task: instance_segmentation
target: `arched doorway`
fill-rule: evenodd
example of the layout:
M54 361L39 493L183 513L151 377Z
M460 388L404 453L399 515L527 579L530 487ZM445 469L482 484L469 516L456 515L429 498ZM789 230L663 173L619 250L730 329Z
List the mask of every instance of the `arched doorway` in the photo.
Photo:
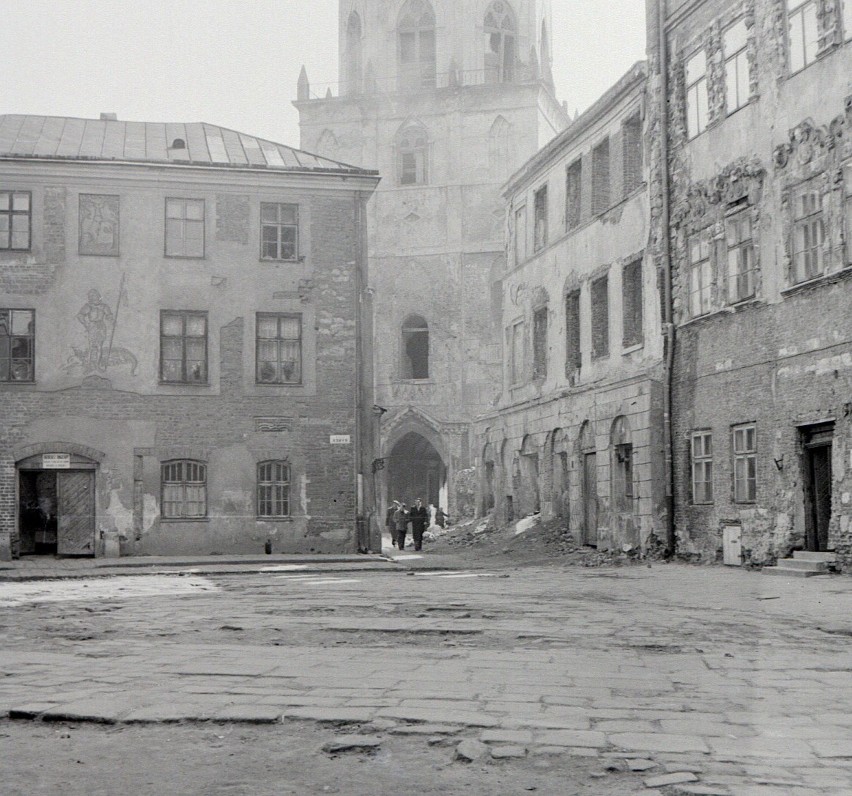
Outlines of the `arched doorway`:
M416 432L408 432L394 444L388 457L387 474L388 493L387 498L389 504L395 499L410 505L419 497L426 504L431 503L446 510L448 496L446 467L439 453L430 441Z

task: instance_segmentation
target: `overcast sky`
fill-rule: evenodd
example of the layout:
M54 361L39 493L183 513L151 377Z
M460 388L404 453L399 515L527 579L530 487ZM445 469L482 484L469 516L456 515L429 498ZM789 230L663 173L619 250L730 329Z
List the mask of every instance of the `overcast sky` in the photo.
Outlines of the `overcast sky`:
M313 84L337 82L337 0L0 0L0 72L3 76L0 113L20 113L97 118L100 112L114 112L123 120L166 122L209 122L292 145L299 145L298 117L292 106L300 67L304 63ZM554 73L559 99L567 101L570 110L584 109L644 55L644 0L554 0Z

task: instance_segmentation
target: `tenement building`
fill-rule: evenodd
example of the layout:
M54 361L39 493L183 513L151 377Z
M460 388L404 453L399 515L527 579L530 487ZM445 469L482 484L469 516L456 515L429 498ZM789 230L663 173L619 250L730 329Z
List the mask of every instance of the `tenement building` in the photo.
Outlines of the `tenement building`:
M369 512L369 465L373 457L367 410L373 407L371 372L358 366L362 334L370 331L358 312L366 279L364 207L379 178L373 173L209 124L163 124L9 115L0 121L0 555L44 554L81 555L259 553L269 544L278 552L353 552L370 544L357 534L359 518Z
M554 98L551 74L551 17L547 0L340 0L340 84L335 88L311 86L303 72L296 105L300 113L303 147L326 156L381 171L382 183L368 206L370 283L375 309L375 384L380 426L376 466L381 480L379 500L423 498L455 516L473 510L474 479L470 470L475 454L471 436L471 420L494 407L501 383L500 283L506 264L501 187L510 174L567 125L564 111Z
M602 548L655 552L666 539L662 422L663 392L661 317L656 275L647 255L650 214L647 189L644 122L646 83L646 65L640 62L572 125L524 165L509 181L505 192L510 236L508 269L503 281L502 323L504 356L502 393L497 410L483 417L478 427L480 512L494 511L503 522L540 512L545 519L557 518L578 542Z
M852 565L852 254L852 2L805 0L670 0L663 8L654 0L648 6L654 96L649 103L655 158L652 200L657 260L663 270L670 261L674 328L673 433L677 543L679 554L701 559L770 563L795 551L835 551Z

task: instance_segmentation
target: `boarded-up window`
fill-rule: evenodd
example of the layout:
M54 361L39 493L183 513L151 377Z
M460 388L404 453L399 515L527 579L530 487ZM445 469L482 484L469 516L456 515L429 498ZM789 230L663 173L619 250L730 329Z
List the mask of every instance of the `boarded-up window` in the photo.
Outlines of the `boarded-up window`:
M643 343L643 302L642 279L642 260L640 259L625 266L622 273L623 309L623 347L631 347Z
M635 190L642 184L643 160L641 126L641 117L637 113L623 124L623 173L624 195L627 196Z
M591 291L592 349L592 357L597 358L609 356L609 317L608 294L608 277L604 276L592 282Z
M579 159L567 167L566 180L566 228L569 230L573 229L580 224L582 216L582 160Z
M610 204L610 145L608 137L593 150L592 178L592 211L594 215L601 214L609 208Z
M548 191L547 184L535 192L534 213L534 250L536 253L548 245Z
M533 351L534 355L533 370L533 379L544 379L547 375L548 320L548 310L546 306L536 310L533 317Z
M566 376L570 379L576 376L582 365L580 329L581 331L580 312L580 290L570 292L566 296Z

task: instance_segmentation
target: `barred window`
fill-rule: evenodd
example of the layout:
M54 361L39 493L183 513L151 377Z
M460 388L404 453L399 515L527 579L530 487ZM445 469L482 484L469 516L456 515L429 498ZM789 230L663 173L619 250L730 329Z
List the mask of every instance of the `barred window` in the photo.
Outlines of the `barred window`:
M265 260L294 261L298 260L299 246L298 205L278 203L261 203L261 257Z
M791 73L796 73L815 61L819 45L818 5L816 0L786 0L787 8L789 43L789 65Z
M175 311L161 311L160 320L161 324L160 331L161 355L160 376L161 381L171 383L206 383L208 370L207 353L207 312Z
M708 233L703 233L691 239L689 245L690 286L689 305L691 317L698 317L709 312L711 307L712 289L712 269L710 240Z
M806 281L820 275L823 269L823 256L824 228L822 194L818 187L811 184L799 188L793 195L794 214L791 282L795 284Z
M744 20L740 20L728 29L723 36L723 44L725 63L726 95L727 111L730 115L748 103L750 95L750 81L748 57L748 31Z
M162 490L162 516L166 519L192 519L205 518L207 514L207 465L201 462L189 460L176 460L163 463L161 468Z
M0 382L34 382L35 310L0 309Z
M205 200L168 198L166 202L166 229L165 252L166 256L172 257L203 258L205 253Z
M726 218L727 255L728 263L728 296L730 304L744 300L753 296L755 291L755 280L754 247L750 212L746 211Z
M257 471L257 511L259 517L277 519L290 517L290 467L287 461L266 461L258 464Z
M713 459L712 436L710 432L702 431L693 433L692 440L692 496L694 504L709 504L714 502L713 485Z
M707 74L707 60L705 51L701 50L688 60L686 66L687 131L690 139L700 135L707 127L709 116L709 108Z
M27 251L31 248L31 193L20 191L0 191L0 250Z
M257 327L256 346L256 379L258 383L271 384L300 384L302 380L302 319L300 315L258 313L256 320Z
M733 428L734 482L734 501L738 503L752 503L756 501L756 458L757 452L756 427L753 423Z

